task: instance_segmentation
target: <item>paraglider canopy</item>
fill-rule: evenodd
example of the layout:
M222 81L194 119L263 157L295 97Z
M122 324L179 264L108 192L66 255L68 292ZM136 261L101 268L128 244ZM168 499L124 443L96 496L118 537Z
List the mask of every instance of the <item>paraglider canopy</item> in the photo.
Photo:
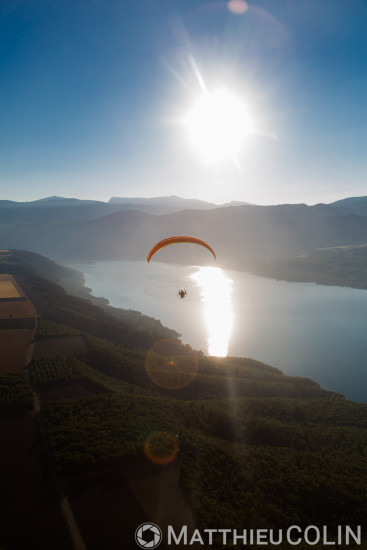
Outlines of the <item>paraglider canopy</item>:
M205 241L201 239L191 236L173 236L162 240L157 243L150 251L147 257L148 264L151 258L157 251L166 246L177 243L188 243L197 244L202 246L208 249L213 255L216 260L216 255L214 251L210 245Z

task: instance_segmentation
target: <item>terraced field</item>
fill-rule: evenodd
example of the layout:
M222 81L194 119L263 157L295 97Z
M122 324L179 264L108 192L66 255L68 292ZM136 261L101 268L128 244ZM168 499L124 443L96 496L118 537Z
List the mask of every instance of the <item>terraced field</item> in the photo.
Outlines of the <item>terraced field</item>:
M54 357L58 355L66 357L70 357L77 353L85 353L87 350L84 339L80 336L68 336L64 337L58 337L41 340L36 342L33 355L34 358L47 357Z

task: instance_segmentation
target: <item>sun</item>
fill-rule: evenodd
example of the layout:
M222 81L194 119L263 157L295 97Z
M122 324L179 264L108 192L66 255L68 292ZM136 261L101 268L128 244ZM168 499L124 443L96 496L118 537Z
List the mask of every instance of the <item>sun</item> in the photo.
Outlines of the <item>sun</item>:
M196 150L203 161L208 164L216 163L228 159L235 159L243 146L250 129L249 117L244 103L235 95L225 89L211 92L205 92L195 103L184 119L184 124L187 130L190 142Z

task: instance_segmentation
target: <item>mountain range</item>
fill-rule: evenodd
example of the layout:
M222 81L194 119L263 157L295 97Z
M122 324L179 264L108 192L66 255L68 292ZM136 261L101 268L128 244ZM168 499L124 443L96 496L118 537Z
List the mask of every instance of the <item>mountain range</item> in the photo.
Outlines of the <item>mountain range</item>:
M367 243L367 197L353 197L327 204L322 203L311 206L304 204L285 204L264 206L242 203L218 205L201 201L185 199L173 196L147 199L114 197L108 202L57 197L51 197L31 202L0 201L0 248L34 251L58 261L66 262L94 260L98 261L121 260L145 260L150 249L156 242L169 235L186 234L197 236L209 242L217 253L217 266L247 270L250 262L255 265L257 261L266 262L308 254L320 248L361 246ZM211 260L203 251L184 247L169 247L159 252L161 262L205 262Z

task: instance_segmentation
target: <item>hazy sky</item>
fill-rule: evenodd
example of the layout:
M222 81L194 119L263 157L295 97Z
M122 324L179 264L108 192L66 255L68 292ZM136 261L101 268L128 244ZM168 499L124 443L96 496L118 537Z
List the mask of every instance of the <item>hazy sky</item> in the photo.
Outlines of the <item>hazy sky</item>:
M110 196L156 196L173 194L221 203L234 199L263 204L293 202L330 202L341 197L367 195L367 0L250 0L246 3L190 0L0 0L0 199L31 200L53 195L108 200ZM204 162L189 139L183 120L198 97L223 88L235 95L245 107L251 122L244 143L236 155L213 163Z

